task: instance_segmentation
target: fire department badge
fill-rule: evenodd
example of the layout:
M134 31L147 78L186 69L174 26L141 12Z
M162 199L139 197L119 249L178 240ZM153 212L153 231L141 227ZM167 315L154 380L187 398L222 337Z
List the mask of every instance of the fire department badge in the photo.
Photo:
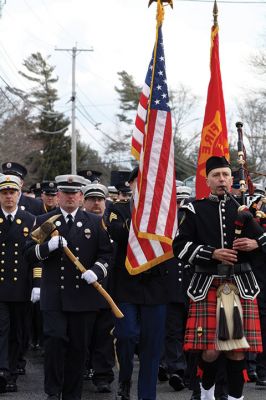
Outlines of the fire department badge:
M29 231L28 227L24 227L23 229L23 233L24 237L27 237L29 235Z
M89 239L90 239L91 235L91 230L89 228L85 228L87 229L84 229L84 233L86 238Z

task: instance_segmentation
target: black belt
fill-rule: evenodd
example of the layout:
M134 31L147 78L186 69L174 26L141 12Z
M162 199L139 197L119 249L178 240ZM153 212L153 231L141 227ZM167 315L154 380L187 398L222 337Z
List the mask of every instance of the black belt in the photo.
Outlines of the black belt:
M223 264L219 264L216 266L212 266L208 267L204 266L200 266L196 265L195 268L195 272L200 273L204 273L210 275L227 276L231 276L235 274L240 274L245 273L249 271L251 271L251 267L249 263L240 263L242 264L229 265Z

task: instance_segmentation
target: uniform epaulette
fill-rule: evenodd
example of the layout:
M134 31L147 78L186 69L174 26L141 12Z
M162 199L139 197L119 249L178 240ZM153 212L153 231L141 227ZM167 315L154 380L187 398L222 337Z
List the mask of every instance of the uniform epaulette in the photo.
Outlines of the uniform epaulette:
M194 213L195 215L196 213L196 212L192 203L190 203L183 205L180 209L184 210L188 210Z

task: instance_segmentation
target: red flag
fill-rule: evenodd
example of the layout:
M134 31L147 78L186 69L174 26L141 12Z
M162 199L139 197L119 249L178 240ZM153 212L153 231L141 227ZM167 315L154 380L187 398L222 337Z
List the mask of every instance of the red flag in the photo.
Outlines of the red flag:
M196 178L196 197L197 199L205 197L209 195L209 189L206 184L206 176L205 172L206 160L212 156L224 156L229 160L229 149L227 135L227 129L223 94L221 74L220 70L219 49L218 25L212 27L211 38L211 48L210 67L211 75L208 90L204 121L202 130L200 148L199 148L197 169Z
M140 161L137 185L134 201L127 253L126 266L130 274L137 274L143 271L147 270L165 260L173 257L172 246L172 240L176 232L177 226L176 193L174 166L174 150L167 84L165 70L165 64L161 23L157 23L156 41L151 62L149 66L138 109L135 128L132 139L132 153Z

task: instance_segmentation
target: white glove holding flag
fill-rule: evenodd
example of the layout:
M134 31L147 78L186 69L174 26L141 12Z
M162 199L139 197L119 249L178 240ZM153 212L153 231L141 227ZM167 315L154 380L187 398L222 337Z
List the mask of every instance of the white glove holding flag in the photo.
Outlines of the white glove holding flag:
M63 247L67 247L67 242L65 238L61 236L53 236L48 242L49 253L59 248Z
M88 270L82 274L81 277L82 279L87 280L85 281L89 284L96 282L98 279L97 275L91 270Z
M31 302L34 303L38 302L40 299L40 289L39 287L35 287L32 289L31 296Z

